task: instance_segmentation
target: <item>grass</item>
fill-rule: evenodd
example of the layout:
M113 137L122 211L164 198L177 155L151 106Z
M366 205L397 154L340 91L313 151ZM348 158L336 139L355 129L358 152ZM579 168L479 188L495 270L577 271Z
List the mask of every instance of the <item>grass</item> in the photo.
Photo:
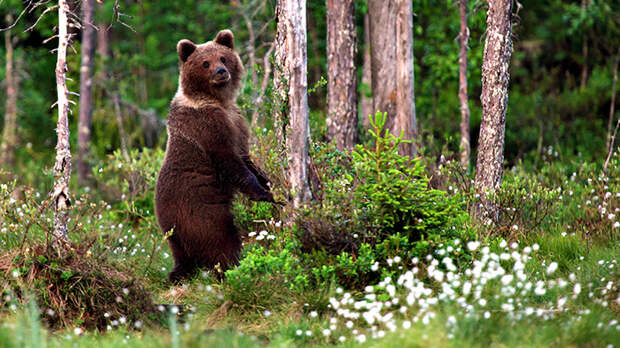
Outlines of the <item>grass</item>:
M288 242L294 235L278 223L266 221L270 213L263 205L246 208L245 200L235 207L242 223L268 230L261 239L260 232L247 237L243 265L234 274L242 277L237 281L221 281L205 271L180 286L171 286L165 279L174 262L151 213L148 179L142 191L111 204L86 196L77 199L71 231L74 254L60 258L48 254L45 245L51 212L40 209L42 196L27 188L25 201L12 200L13 184L4 184L0 189L0 248L1 256L0 347L225 347L287 347L312 346L363 347L473 347L494 346L517 347L620 347L620 268L620 227L614 227L620 206L617 178L605 183L589 182L584 172L576 180L563 182L551 174L548 187L563 186L563 192L572 191L554 204L548 218L540 224L501 228L500 235L509 237L507 242L494 236L493 227L467 226L468 230L486 228L480 241L450 240L436 245L414 260L404 254L376 260L382 273L394 275L347 289L332 280L298 289L290 284L306 268L294 268L302 260L290 250L297 248ZM129 285L139 286L139 296L128 300L125 307L114 305ZM102 325L90 325L86 319L94 316L86 311L98 312ZM45 295L50 288L66 286L55 298ZM504 204L519 209L518 200L509 199ZM257 211L265 221L257 223L250 219ZM152 314L139 303L153 303ZM522 206L525 215L536 206ZM111 162L109 168L121 168Z

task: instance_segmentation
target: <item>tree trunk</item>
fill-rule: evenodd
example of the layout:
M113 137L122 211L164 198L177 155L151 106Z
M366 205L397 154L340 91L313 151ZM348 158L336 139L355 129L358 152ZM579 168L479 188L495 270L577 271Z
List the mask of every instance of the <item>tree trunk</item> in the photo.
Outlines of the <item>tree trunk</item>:
M138 69L138 96L139 104L143 107L147 106L148 100L148 76L145 64L139 64ZM139 52L142 57L146 57L145 39L144 28L145 15L143 1L138 1L138 5L139 29L137 35L138 46Z
M19 75L14 68L14 54L13 41L10 28L4 32L6 55L5 77L6 87L6 98L4 122L4 127L2 135L2 144L0 150L0 165L10 167L14 166L14 152L17 141L16 131L17 127L17 99L19 91ZM6 17L6 23L13 23L13 16L9 13Z
M385 128L397 137L403 133L404 139L414 141L417 135L414 97L413 44L413 21L411 0L368 0L368 10L370 22L371 70L372 89L374 110L386 112L387 116ZM415 142L408 144L401 144L399 150L402 155L415 155L416 151Z
M467 26L467 0L459 0L460 29L459 38L460 51L459 58L459 90L458 94L460 102L461 119L460 130L461 139L460 144L460 162L463 169L468 170L469 168L470 150L470 136L469 132L470 120L470 111L468 105L467 69L468 65L467 55L469 34L469 30Z
M614 60L613 67L613 80L611 96L610 109L609 114L607 134L606 141L606 148L609 153L611 144L611 131L614 117L615 113L615 107L616 95L618 76L618 68L620 61L620 45L619 47Z
M588 38L586 33L584 29L582 36L582 53L583 61L581 75L581 81L580 88L583 89L587 86L588 73L588 68L587 64L588 60ZM581 10L583 15L585 16L586 9L588 5L588 0L582 0L581 5Z
M396 12L396 0L368 0L368 9L370 24L371 77L372 82L373 106L374 111L387 112L387 117L385 126L386 130L393 130L396 113L397 87L396 70L397 72L396 55Z
M414 156L417 152L416 140L417 136L415 105L414 82L413 39L413 17L412 4L411 0L397 0L396 37L397 76L396 114L396 118L394 122L394 135L398 136L402 133L405 140L411 140L411 143L401 143L399 147L400 154L408 156Z
M127 142L128 138L125 131L124 126L124 121L122 112L120 104L120 99L119 92L112 93L112 100L115 112L119 134L121 150L123 157L127 160L129 160L129 155Z
M90 172L90 168L88 162L91 131L92 101L92 73L96 39L94 25L94 0L82 0L82 37L81 56L80 79L80 90L78 132L78 151L77 168L79 182L83 184L87 183Z
M109 44L110 36L106 23L100 23L96 26L98 27L97 34L97 43L96 48L97 52L104 61L110 58ZM102 69L103 74L105 74L105 69Z
M362 83L363 87L361 95L361 101L360 105L361 111L360 116L364 125L364 129L368 129L370 126L369 117L370 113L374 115L372 96L368 98L367 93L371 86L371 66L370 43L370 39L369 18L368 14L364 14L364 45L363 50L364 50L362 74Z
M496 222L499 218L499 212L496 207L485 199L486 192L493 192L501 186L505 127L505 116L508 98L509 66L512 50L511 32L512 0L489 0L487 14L487 31L484 50L482 70L482 90L481 95L482 113L475 180L475 191L482 197L484 209L476 209L475 214L479 219L490 218ZM485 212L490 215L485 216Z
M293 207L298 208L306 201L310 199L310 194L308 182L308 139L309 135L307 85L306 0L278 0L276 7L277 25L276 48L275 60L278 67L274 73L278 97L280 103L276 117L276 131L284 141L288 164L287 173L290 191L293 196ZM285 125L284 119L288 119Z
M56 130L57 134L56 156L56 160L54 168L54 185L52 196L55 208L53 237L55 241L66 240L67 236L68 210L70 205L69 198L69 183L71 171L71 155L70 150L68 117L69 107L68 92L66 84L66 74L67 70L66 57L67 48L69 43L69 36L67 31L68 25L68 21L67 14L70 10L66 0L59 0L59 14L58 35L59 41L57 53L56 75L57 91L58 122Z
M357 136L357 88L355 60L356 47L355 8L355 0L327 0L326 4L327 16L327 46L328 92L327 98L328 114L326 121L328 141L335 141L336 147L341 150L352 149L355 144Z

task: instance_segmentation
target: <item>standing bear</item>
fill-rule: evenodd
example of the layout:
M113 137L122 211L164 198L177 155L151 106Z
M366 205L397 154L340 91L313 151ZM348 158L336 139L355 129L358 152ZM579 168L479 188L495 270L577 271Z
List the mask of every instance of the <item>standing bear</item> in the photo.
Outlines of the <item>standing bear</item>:
M242 62L233 45L233 34L229 29L218 32L214 41L198 45L188 40L182 40L176 45L180 63L180 75L178 91L172 100L167 118L168 139L164 162L159 174L156 189L155 203L158 222L164 233L173 232L167 239L176 264L168 276L170 281L177 282L192 274L198 268L205 267L211 269L218 265L224 270L237 264L241 247L240 234L233 222L231 203L234 194L237 190L247 195L251 200L274 202L268 185L269 181L260 169L255 166L250 159L248 149L249 129L235 101L243 70Z

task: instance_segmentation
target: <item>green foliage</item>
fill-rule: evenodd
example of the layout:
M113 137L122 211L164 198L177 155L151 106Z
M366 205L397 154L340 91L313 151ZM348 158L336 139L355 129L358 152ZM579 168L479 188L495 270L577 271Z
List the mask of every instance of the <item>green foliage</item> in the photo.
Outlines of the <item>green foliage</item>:
M151 216L154 211L154 199L155 187L159 170L163 162L164 152L160 149L151 149L145 148L141 150L133 149L125 157L121 150L116 150L101 167L93 169L93 174L99 185L101 191L119 202L121 208L131 214L138 216Z
M413 240L421 239L424 235L441 234L447 230L450 223L462 222L466 220L458 200L449 197L443 192L429 188L429 180L425 174L423 165L420 159L412 159L398 154L398 145L403 142L401 137L395 137L384 129L386 114L377 113L370 121L373 127L370 131L376 141L374 151L358 146L352 154L354 172L356 177L361 179L361 183L355 190L354 196L360 203L360 210L364 212L363 216L371 221L370 226L376 226L380 241L383 236L401 232Z
M297 221L304 259L311 265L315 283L320 287L328 285L331 280L347 288L358 288L381 275L378 261L397 257L405 260L428 251L431 246L455 238L468 238L471 234L462 227L468 220L461 203L461 197L449 196L444 192L430 188L423 164L419 158L412 159L398 154L398 146L403 140L383 131L386 114L379 113L370 121L374 128L370 132L375 141L374 147L369 149L360 145L350 154L327 148L315 147L314 157L318 183L316 193L318 199L303 209Z
M284 299L289 298L295 293L300 293L306 290L308 283L308 278L301 266L296 256L297 244L294 239L285 237L285 235L280 234L273 243L275 245L263 245L271 242L270 238L266 238L264 243L255 242L246 250L240 262L239 266L226 272L226 295L234 304L243 308L257 310L263 308L272 308L280 304Z
M383 131L385 115L378 112L376 117L370 120L374 128L370 131L375 140L374 149L368 149L358 145L351 155L337 152L319 154L317 168L325 165L326 169L318 169L320 185L319 201L311 204L303 213L300 224L307 233L302 238L306 248L325 248L329 251L339 250L343 248L347 251L355 251L363 241L372 244L378 243L397 232L413 241L428 238L434 235L450 236L453 225L467 221L459 200L429 186L429 181L424 172L424 167L420 159L413 159L398 154L398 146L403 140Z

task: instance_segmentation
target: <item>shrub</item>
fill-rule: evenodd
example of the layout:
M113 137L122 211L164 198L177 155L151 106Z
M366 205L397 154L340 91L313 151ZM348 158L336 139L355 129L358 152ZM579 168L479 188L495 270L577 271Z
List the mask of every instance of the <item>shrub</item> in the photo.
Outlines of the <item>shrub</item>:
M318 152L317 168L323 166L330 169L316 169L321 183L317 202L313 202L302 212L299 224L303 230L302 239L305 249L324 249L332 253L343 251L355 253L362 243L376 244L397 233L412 241L428 238L433 235L449 237L453 231L450 226L467 221L467 217L458 198L449 196L445 192L429 188L429 180L424 173L424 167L419 158L412 159L398 154L398 146L403 140L383 131L385 120L385 114L378 113L371 122L374 129L370 131L375 140L375 149L367 149L358 145L351 154L336 152Z
M259 234L261 242L254 240L250 246L245 250L238 267L226 271L226 295L233 304L246 309L266 309L282 303L290 302L290 298L295 294L305 291L308 284L308 280L296 255L298 246L294 238L281 238L283 235L278 236L278 240L271 238L276 234Z
M311 269L312 281L318 287L325 287L332 281L349 288L358 288L381 276L379 262L408 259L426 252L433 246L455 238L469 238L465 226L469 217L465 212L462 197L448 195L443 191L431 189L420 158L411 158L398 154L398 147L403 139L384 132L385 114L378 113L371 121L373 128L370 132L376 143L371 150L358 145L352 153L341 152L330 146L325 147L315 146L312 150L313 164L310 169L315 175L314 194L316 199L301 211L297 219L298 235L304 254L301 256Z

